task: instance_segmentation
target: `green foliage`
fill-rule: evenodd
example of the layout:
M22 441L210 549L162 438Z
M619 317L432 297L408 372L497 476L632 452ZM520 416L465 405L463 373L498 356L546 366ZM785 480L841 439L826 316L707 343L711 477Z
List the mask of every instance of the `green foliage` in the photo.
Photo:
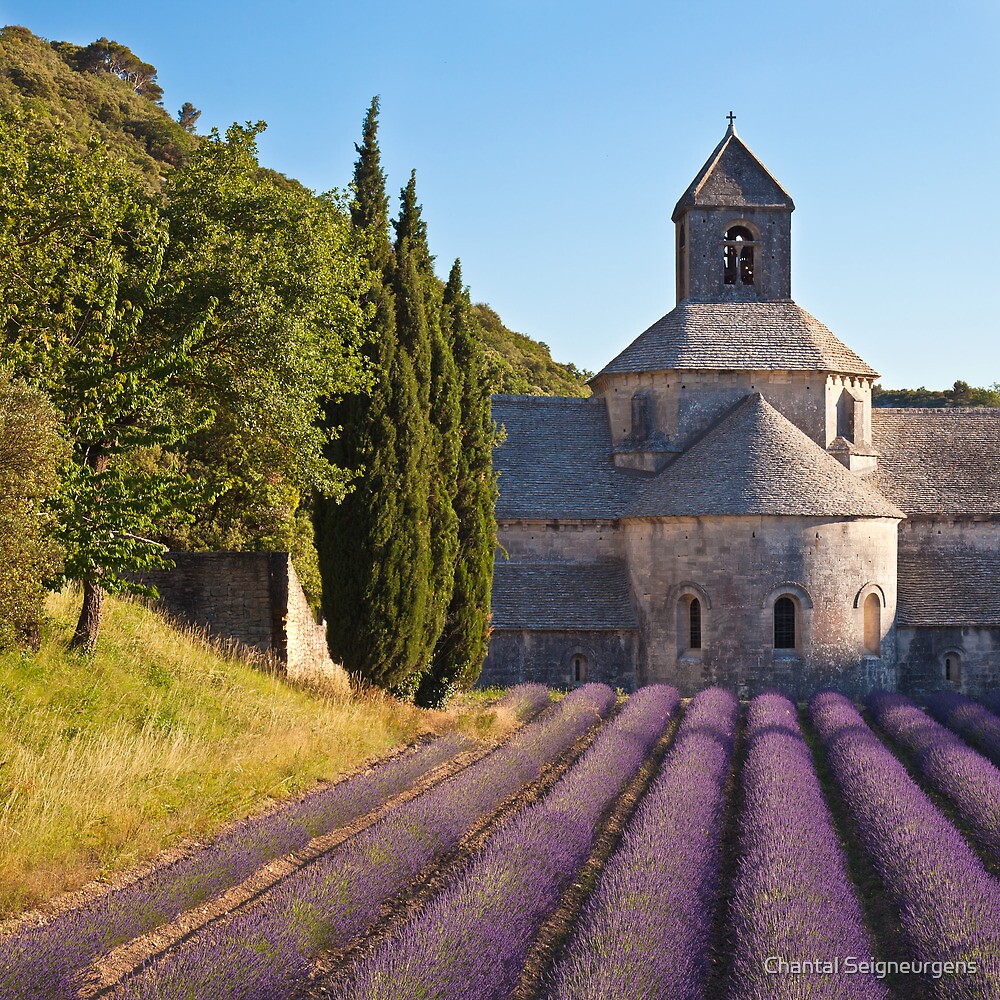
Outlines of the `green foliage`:
M149 188L159 187L161 176L182 162L199 140L158 105L149 90L137 94L134 84L111 71L87 72L78 67L83 48L64 42L47 43L22 26L9 26L0 30L0 110L28 111L43 123L61 128L71 146L82 152L91 138L97 136L112 155L119 156L142 175Z
M19 376L44 390L62 415L64 428L74 447L54 508L68 577L113 590L131 589L126 573L163 562L160 548L145 537L168 511L183 511L193 486L185 477L139 475L117 459L135 447L174 442L208 418L191 400L185 388L196 375L194 350L203 330L198 324L172 330L145 320L156 309L167 233L156 202L133 172L111 159L95 140L84 155L73 151L61 136L33 118L0 114L0 319L5 363Z
M57 469L66 457L66 445L59 433L57 414L42 393L0 372L0 551L3 555L0 565L0 649L36 635L44 598L44 581L58 572L60 565L59 550L50 537L51 517L44 507L57 488Z
M69 47L63 46L59 52L65 58L69 58L73 67L82 72L99 73L109 73L126 82L136 94L158 102L163 94L162 88L156 83L157 71L152 65L143 61L126 46L103 37L71 53Z
M494 510L497 493L496 476L492 468L492 453L496 438L484 368L484 354L467 289L463 288L460 262L454 262L444 294L443 328L449 332L451 349L460 381L460 437L453 504L458 521L458 540L452 594L443 629L434 652L432 666L417 692L417 702L426 705L443 705L457 688L470 688L479 675L486 653L489 633L490 599L496 531Z
M303 496L343 497L349 476L331 464L325 453L330 437L321 425L321 401L366 385L360 338L361 246L350 228L345 209L334 196L317 198L301 186L280 183L272 173L259 170L255 142L264 125L232 127L224 138L213 133L167 182L165 215L171 237L164 264L164 284L169 291L157 320L170 328L183 328L203 322L197 377L187 386L193 400L216 415L211 424L169 450L161 463L181 469L206 486L209 499L195 509L193 524L167 522L162 537L173 546L198 549L224 548L243 549L288 548L296 532L292 522Z
M421 654L422 672L428 669L434 648L443 629L454 586L455 562L458 551L458 520L453 503L457 477L460 415L459 381L447 333L442 328L442 288L433 271L433 259L429 251L426 226L416 196L415 172L411 172L407 185L400 192L400 212L394 224L396 236L398 327L402 344L412 359L421 390L419 397L420 414L425 426L425 455L418 460L425 479L430 556L429 590L425 621L425 647Z
M422 661L430 563L426 482L426 425L421 413L415 367L397 335L397 309L392 285L396 268L388 233L387 201L377 139L378 100L374 99L366 116L355 169L351 215L356 230L368 238L368 288L363 297L371 343L370 358L377 377L369 392L331 401L327 421L343 429L330 448L336 464L360 472L352 492L339 504L321 498L317 501L316 526L331 655L349 669L380 685L405 692L426 666ZM411 279L402 282L410 309L416 308Z
M590 391L585 382L593 375L589 371L578 369L572 364L561 364L553 360L547 345L508 329L494 310L479 302L471 307L479 329L484 351L484 370L486 383L491 393L507 393L529 395L590 396Z
M197 122L200 117L202 112L198 109L197 110L191 102L185 102L179 110L177 120L180 125L189 133L193 133Z
M1000 383L995 383L988 387L972 387L966 382L960 380L955 382L952 389L937 391L924 388L892 390L886 389L877 384L872 388L872 404L876 407L968 407L972 406L1000 408Z

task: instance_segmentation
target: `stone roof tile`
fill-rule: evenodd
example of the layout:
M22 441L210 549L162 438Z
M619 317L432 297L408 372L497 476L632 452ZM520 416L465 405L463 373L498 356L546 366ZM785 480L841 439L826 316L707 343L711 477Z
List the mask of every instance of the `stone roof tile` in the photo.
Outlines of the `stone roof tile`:
M584 564L511 562L498 558L494 571L492 594L492 626L494 630L537 629L603 631L638 630L638 625L630 600L630 590L624 564L612 561Z
M619 515L633 475L614 468L606 405L601 400L542 396L493 396L493 418L506 431L506 440L495 453L494 463L499 475L499 497L496 510L499 518L613 518Z
M882 492L909 515L952 515L966 517L1000 516L1000 409L980 408L915 409L893 408L874 408L872 414L873 443L880 456L873 482Z
M823 517L903 517L902 512L864 481L855 476L767 402L759 392L741 399L719 422L656 477L635 485L627 516L797 515Z
M725 135L679 200L671 217L675 223L685 210L698 207L755 207L794 209L792 198L736 133L731 124Z
M950 549L946 552L932 548L922 547L915 551L901 548L898 557L897 594L897 621L899 625L952 627L971 626L1000 626L1000 552L974 549Z
M716 303L686 301L681 303L645 331L603 369L598 375L677 369L818 371L874 378L879 374L837 338L825 325L792 301Z

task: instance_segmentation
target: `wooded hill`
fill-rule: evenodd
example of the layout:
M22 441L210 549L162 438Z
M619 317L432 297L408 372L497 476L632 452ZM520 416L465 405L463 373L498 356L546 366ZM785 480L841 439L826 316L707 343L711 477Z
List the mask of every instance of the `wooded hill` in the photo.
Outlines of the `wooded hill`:
M147 67L145 89L138 94L133 74L110 54L104 60L105 71L100 71L91 46L82 47L64 42L48 42L21 26L9 26L0 31L0 109L27 109L43 120L60 124L69 140L82 149L90 137L98 136L109 152L124 159L152 189L158 189L170 171L183 163L200 141L194 132L199 112L187 102L174 119L157 101L156 69L133 55L136 65ZM494 309L479 302L472 307L480 326L491 386L494 392L580 396L590 395L585 381L591 373L554 361L547 345L506 327ZM299 184L275 171L265 170L278 183ZM109 49L128 52L126 47L104 39ZM90 49L89 59L80 57Z

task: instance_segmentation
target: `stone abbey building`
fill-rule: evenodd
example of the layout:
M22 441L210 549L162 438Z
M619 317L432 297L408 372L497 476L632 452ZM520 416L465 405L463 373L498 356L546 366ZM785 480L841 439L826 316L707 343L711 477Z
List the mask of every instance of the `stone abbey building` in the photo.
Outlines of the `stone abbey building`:
M496 455L500 492L491 643L481 683L535 679L562 685L593 679L628 688L663 680L690 694L712 683L749 695L775 685L802 696L823 685L859 695L875 685L916 692L952 685L971 694L1000 686L1000 411L979 409L872 409L872 386L879 374L791 298L790 250L792 198L730 128L675 207L677 304L591 379L591 399L495 396L493 414L507 435Z

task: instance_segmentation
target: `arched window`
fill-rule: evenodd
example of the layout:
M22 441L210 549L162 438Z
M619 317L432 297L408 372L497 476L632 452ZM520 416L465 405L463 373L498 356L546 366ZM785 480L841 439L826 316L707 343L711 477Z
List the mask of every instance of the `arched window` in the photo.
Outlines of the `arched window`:
M701 603L697 598L693 598L690 602L688 617L688 645L690 649L700 650L702 645L701 622Z
M863 607L864 623L864 643L867 651L876 656L880 656L881 650L881 603L876 593L870 593L865 599Z
M572 658L573 681L576 683L584 683L587 679L587 657L580 653L576 653Z
M958 685L961 680L961 663L959 655L954 652L950 652L945 655L944 662L944 679L949 682Z
M794 600L787 596L781 596L775 602L773 610L774 644L774 649L796 649L796 606Z
M754 236L746 226L735 225L726 231L724 246L724 282L728 285L754 285Z

